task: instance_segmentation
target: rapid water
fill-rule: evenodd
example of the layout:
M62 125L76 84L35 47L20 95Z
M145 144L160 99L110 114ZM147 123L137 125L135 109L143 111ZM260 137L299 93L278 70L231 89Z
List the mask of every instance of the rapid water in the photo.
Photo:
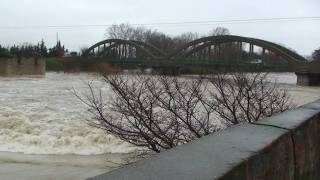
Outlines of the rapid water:
M89 155L94 155L110 153L128 153L134 150L134 147L117 139L110 135L106 135L100 130L91 127L87 125L86 120L91 117L86 111L85 106L69 91L73 88L80 92L85 92L87 89L85 82L91 81L95 81L99 82L99 77L92 74L77 74L47 73L45 77L0 77L0 151L5 152L18 152L26 154L55 154L61 155L66 154ZM320 98L320 87L300 87L295 85L296 81L296 76L292 73L277 73L275 74L270 74L269 79L272 81L276 80L284 88L288 89L295 103L301 105L315 100Z
M127 153L132 151L133 147L109 135L106 136L102 131L91 127L86 124L86 120L91 117L86 111L85 107L71 92L72 87L81 93L87 89L85 82L90 81L97 81L99 78L93 75L83 74L47 73L44 78L38 77L16 77L0 78L0 151L11 152L18 152L28 154L67 154L92 155L110 153Z
M85 82L92 81L99 86L99 77L92 74L77 74L47 73L45 77L0 77L0 179L30 179L34 180L41 179L83 179L94 176L118 167L119 165L111 162L116 162L121 163L127 155L125 154L134 151L135 147L121 141L114 137L87 125L86 120L90 118L90 114L87 113L86 108L71 92L72 87L79 93L88 91ZM286 88L291 95L294 102L298 105L302 105L313 101L320 98L320 87L300 87L295 85L297 78L294 73L274 73L269 76L270 81L276 81L281 84L281 88Z

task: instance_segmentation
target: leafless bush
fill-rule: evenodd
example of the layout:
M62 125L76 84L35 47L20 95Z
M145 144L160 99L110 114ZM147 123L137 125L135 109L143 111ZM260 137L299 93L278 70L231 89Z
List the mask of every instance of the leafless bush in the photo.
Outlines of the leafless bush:
M215 112L229 125L238 124L242 122L254 122L266 117L269 117L275 114L285 111L295 106L290 102L290 96L285 89L281 89L277 83L271 83L267 82L267 73L233 73L231 74L220 74L210 78L210 83L214 87L210 94L213 100L213 102L216 106Z
M119 75L109 76L105 75L103 79L112 89L112 97L110 101L106 103L103 98L102 92L96 92L93 86L89 82L90 95L83 97L78 96L82 101L88 105L90 111L94 116L93 121L90 121L90 125L103 129L107 132L125 141L140 147L145 147L155 152L159 152L165 149L169 149L178 145L209 134L217 130L216 124L211 118L215 108L205 101L205 97L204 80L200 78L189 80L181 80L176 77L160 76L128 75Z
M90 82L88 85L90 93L85 96L75 95L89 107L89 111L94 115L93 119L89 121L90 125L100 128L113 135L125 141L137 146L146 148L157 153L191 141L197 138L201 138L220 129L218 115L222 118L223 122L227 126L244 122L253 122L265 117L290 109L289 96L286 91L282 90L275 84L266 83L266 74L249 74L237 73L229 75L220 75L203 78L199 77L191 78L182 78L166 76L122 75L103 76L103 81L107 86L111 88L111 98L106 98L101 91L97 91Z

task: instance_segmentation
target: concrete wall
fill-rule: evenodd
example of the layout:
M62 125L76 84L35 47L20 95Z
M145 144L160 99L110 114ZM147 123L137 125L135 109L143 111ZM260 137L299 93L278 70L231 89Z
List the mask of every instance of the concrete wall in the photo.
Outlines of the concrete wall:
M309 63L302 65L297 68L296 74L298 78L297 80L297 84L303 86L320 86L320 60L318 61L313 61ZM303 66L307 65L307 67L305 67ZM300 71L302 69L304 70ZM298 69L300 68L300 70Z
M21 59L13 58L0 58L0 75L10 76L11 75L44 75L45 73L45 61L41 58L19 58Z
M318 73L296 73L297 77L297 85L304 86L320 86L320 72Z
M320 179L320 100L313 103L303 106L294 110L261 121L255 124L245 124L236 126L200 139L188 144L178 147L155 156L132 164L119 169L90 179L95 180L201 180L307 180L315 180Z

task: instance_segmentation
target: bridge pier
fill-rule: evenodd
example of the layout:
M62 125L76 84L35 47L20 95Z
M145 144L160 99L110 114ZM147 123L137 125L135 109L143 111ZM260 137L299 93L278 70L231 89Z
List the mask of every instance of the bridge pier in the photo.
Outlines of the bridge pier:
M297 78L297 85L304 86L320 86L320 73L316 73L302 72L296 72Z

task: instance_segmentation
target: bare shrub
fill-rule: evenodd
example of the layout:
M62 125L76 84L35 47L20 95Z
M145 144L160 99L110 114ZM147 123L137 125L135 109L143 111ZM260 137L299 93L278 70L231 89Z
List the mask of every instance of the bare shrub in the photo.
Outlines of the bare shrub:
M101 91L96 92L94 87L89 83L90 94L84 97L77 95L89 108L89 110L95 117L90 121L90 125L100 128L113 135L125 141L140 147L144 147L155 152L159 152L165 149L169 149L178 145L209 134L217 130L216 124L211 118L215 108L205 101L204 79L199 78L188 80L180 80L176 77L160 76L128 75L117 75L109 76L105 75L103 79L105 83L109 85L113 92L109 102L105 102Z
M235 73L227 75L219 75L202 78L198 76L193 78L180 78L173 76L150 76L138 74L136 75L103 75L103 81L111 90L110 98L106 98L103 93L88 83L90 93L84 96L80 96L75 93L79 99L89 107L89 112L93 114L93 118L89 122L90 125L104 130L109 134L111 134L129 143L157 153L191 141L213 133L221 128L221 125L228 126L245 122L254 122L277 113L285 111L291 107L290 98L287 92L279 88L277 84L266 83L266 74L254 74Z
M214 87L210 94L213 100L211 103L215 104L216 106L215 112L229 125L238 124L244 122L254 122L266 117L269 117L273 115L287 110L295 106L290 102L290 96L285 89L281 89L277 83L271 83L267 82L267 73L233 73L229 74L220 74L210 78L210 84Z

